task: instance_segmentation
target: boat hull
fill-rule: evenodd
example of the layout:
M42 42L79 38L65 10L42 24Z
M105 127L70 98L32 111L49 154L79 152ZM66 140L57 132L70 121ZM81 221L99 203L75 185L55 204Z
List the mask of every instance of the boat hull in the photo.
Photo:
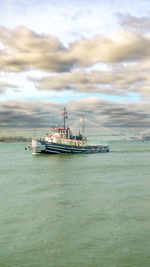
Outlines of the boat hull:
M32 145L33 153L51 154L77 154L81 153L85 154L90 153L98 153L109 152L109 146L103 146L105 145L97 146L85 146L87 147L80 146L76 146L61 144L54 143L52 142L48 142L41 140L32 140Z

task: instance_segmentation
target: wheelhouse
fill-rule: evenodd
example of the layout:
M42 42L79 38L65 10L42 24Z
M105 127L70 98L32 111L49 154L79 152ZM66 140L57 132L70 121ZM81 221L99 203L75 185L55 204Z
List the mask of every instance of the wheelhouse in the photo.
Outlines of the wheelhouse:
M65 129L61 128L51 128L50 131L50 137L53 136L54 137L65 138L70 139L71 135L70 129L69 128Z

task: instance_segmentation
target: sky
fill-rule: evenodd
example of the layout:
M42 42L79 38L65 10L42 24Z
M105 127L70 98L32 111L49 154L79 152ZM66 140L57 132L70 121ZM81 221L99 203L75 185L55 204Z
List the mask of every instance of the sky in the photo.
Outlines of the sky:
M62 110L65 106L68 110L70 126L79 125L82 115L84 115L87 128L90 132L102 135L113 134L124 131L130 133L149 131L150 125L150 8L150 0L125 0L121 1L117 0L47 0L40 1L36 0L25 1L21 0L0 0L0 127L0 135L12 135L20 133L27 136L34 128L46 130L61 119Z

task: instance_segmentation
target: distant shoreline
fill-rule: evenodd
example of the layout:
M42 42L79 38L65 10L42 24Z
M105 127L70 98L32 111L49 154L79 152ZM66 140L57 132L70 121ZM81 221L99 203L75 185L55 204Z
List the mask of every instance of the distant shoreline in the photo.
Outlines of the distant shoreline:
M20 144L31 143L31 141L23 141L19 142L5 141L0 141L0 144Z

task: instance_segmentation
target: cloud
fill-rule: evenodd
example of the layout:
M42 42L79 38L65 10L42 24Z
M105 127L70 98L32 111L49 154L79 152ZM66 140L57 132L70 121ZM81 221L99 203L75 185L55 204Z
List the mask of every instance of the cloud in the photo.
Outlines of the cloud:
M2 127L9 128L49 128L49 124L51 123L55 123L54 114L58 115L57 109L58 110L59 109L59 105L52 102L29 102L13 100L9 100L9 101L0 103L0 128L4 128Z
M37 89L42 90L50 90L61 91L68 90L80 93L80 92L89 93L99 93L116 96L127 96L132 92L144 97L150 97L150 80L149 75L150 61L150 34L128 30L120 30L107 36L103 35L98 35L91 39L83 39L74 42L65 47L55 36L43 34L38 34L25 27L21 26L14 29L0 28L0 41L2 45L0 50L1 62L0 69L6 72L18 72L31 70L41 70L51 74L51 77L45 77L40 79L36 78L30 78L31 81L35 83ZM87 67L91 67L98 63L105 63L107 70L87 70ZM4 92L7 86L0 84L0 93ZM14 86L10 84L9 88Z
M130 14L126 14L126 15L118 13L116 15L118 18L118 20L121 26L126 28L140 30L148 30L149 32L150 28L150 16L138 17L134 16Z
M98 35L91 39L82 39L70 44L67 48L54 36L42 34L37 34L26 27L20 26L13 30L2 28L0 30L0 41L4 47L0 51L1 61L1 65L0 69L7 72L18 72L33 69L46 71L52 73L67 72L75 68L92 66L97 63L104 63L111 64L125 62L136 62L150 57L150 35L127 31L122 30L108 36Z
M67 62L61 58L62 53L65 49L63 45L56 37L49 35L45 35L43 34L39 35L32 31L26 27L20 26L13 30L10 30L2 27L0 30L0 41L5 48L0 50L1 62L1 70L11 72L16 72L23 71L31 69L44 70L49 72L53 72L57 71L59 72L67 70L70 66L72 64L71 61Z
M5 82L0 82L0 94L5 92L6 90L6 89L10 88L14 88L14 89L19 87L17 86L16 85Z
M149 57L150 53L150 35L146 35L134 32L128 31L120 30L108 36L99 35L94 38L89 40L85 39L75 42L71 44L68 50L67 55L81 66L86 67L97 63L104 62L108 64L118 63L125 62L132 62L143 59Z
M150 114L149 112L150 110L148 102L139 103L127 102L118 103L111 101L106 101L101 99L93 98L86 98L86 99L78 101L72 101L70 104L74 110L74 114L76 110L82 112L83 112L84 109L85 114L88 114L88 116L91 121L93 120L106 127L112 127L110 128L121 127L133 128L136 127L149 127Z
M119 128L117 129L124 128L149 128L150 114L150 109L149 102L137 103L133 103L128 102L118 103L111 101L107 101L102 99L92 98L88 98L81 100L71 101L68 103L69 123L70 125L74 125L81 117L84 112L87 121L86 126L89 130L94 132L95 130L100 134L104 134L101 131L101 126L110 129ZM63 104L59 103L55 103L48 101L27 102L11 100L6 102L0 102L0 129L20 128L25 129L43 128L48 129L59 121L60 121L63 108ZM91 122L95 123L95 128L93 128L93 123L91 126Z
M148 61L141 62L141 65L137 64L123 66L121 65L116 68L115 67L110 70L103 71L99 70L95 70L87 71L81 70L52 75L52 76L39 79L31 79L33 80L38 90L54 90L58 91L69 90L76 92L95 93L102 93L112 95L123 96L127 96L130 92L136 93L142 96L150 96L150 92L149 87L150 87L149 68L150 66Z

